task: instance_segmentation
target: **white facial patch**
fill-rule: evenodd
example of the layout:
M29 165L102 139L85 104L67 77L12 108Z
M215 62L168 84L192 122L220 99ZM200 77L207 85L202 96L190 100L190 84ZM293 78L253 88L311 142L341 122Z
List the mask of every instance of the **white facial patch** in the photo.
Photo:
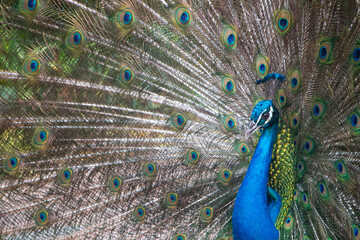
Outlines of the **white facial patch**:
M269 116L267 120L266 121L262 126L266 125L272 118L274 111L271 105L270 107ZM262 115L264 114L266 110L265 110L260 114L260 118L259 116L257 123L256 121L256 126L261 119L262 119Z

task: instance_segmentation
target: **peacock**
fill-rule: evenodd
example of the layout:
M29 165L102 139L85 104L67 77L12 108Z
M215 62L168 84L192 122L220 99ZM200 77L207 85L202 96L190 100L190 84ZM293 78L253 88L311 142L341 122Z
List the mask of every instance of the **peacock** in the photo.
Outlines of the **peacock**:
M0 239L169 239L173 240L212 239L232 240L295 239L360 239L360 2L356 0L34 0L7 0L0 3Z

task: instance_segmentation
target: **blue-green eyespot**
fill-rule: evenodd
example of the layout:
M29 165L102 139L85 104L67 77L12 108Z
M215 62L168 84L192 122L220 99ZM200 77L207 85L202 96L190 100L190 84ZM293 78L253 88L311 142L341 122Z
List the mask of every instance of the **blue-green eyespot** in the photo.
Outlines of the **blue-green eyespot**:
M122 179L118 176L113 176L109 179L108 184L108 186L111 192L119 192L122 186Z
M47 224L49 219L49 215L48 211L41 209L42 210L38 210L35 214L35 221L38 227L39 226L43 226Z
M65 185L71 183L73 176L73 171L69 168L64 168L62 169L61 169L58 175L58 180L59 178L60 183Z
M3 165L5 167L4 169L6 173L10 173L10 174L15 172L19 169L20 163L20 158L14 155L11 155L6 158L5 159Z
M188 9L185 8L185 7L181 7L177 9L175 15L175 19L177 24L182 27L187 27L191 22L191 14Z
M129 28L134 23L135 17L133 12L129 9L122 9L124 10L120 10L116 15L116 23L117 23L119 27L125 28Z

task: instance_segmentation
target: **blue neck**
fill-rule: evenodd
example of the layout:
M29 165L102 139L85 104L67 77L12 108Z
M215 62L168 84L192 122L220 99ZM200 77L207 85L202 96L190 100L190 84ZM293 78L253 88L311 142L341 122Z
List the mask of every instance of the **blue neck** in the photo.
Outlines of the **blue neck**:
M277 135L278 125L276 122L272 127L269 127L264 130L258 144L236 198L233 214L233 234L234 240L243 239L249 240L254 239L278 239L279 233L272 222L269 210L267 193L269 172L273 147Z

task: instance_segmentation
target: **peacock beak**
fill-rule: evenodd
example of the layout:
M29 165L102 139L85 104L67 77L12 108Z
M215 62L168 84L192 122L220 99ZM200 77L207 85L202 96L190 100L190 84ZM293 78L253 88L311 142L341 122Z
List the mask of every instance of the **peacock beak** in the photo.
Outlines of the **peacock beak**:
M257 130L261 127L261 125L257 125L255 122L251 121L249 126L248 129L245 134L245 138L247 139Z

